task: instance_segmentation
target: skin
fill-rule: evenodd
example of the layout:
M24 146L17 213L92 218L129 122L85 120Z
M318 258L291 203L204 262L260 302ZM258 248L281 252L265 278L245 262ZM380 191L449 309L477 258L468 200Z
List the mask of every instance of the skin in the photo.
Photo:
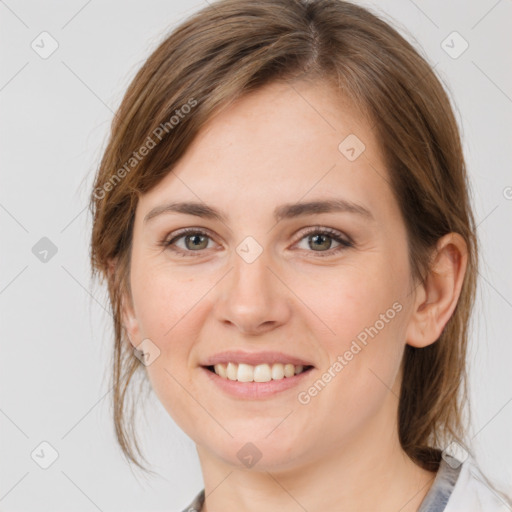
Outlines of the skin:
M245 96L208 121L178 165L156 187L141 197L136 209L130 274L131 296L125 302L123 320L133 347L148 338L159 348L159 356L145 368L154 390L171 417L196 444L206 489L205 511L298 511L343 510L416 511L436 476L414 464L400 447L396 420L400 385L400 364L406 343L420 348L435 342L455 309L467 263L466 245L460 235L452 233L439 240L433 271L423 284L414 282L409 265L406 231L374 133L358 113L324 82L300 82L292 84L274 83ZM227 349L283 351L307 359L315 366L304 385L263 400L242 400L230 397L212 385L199 364L205 357ZM307 405L298 402L296 393L309 389L367 326L371 326L397 302L403 307ZM280 204L337 197L357 203L369 209L374 219L348 212L321 213L275 222L271 212ZM226 213L227 223L180 213L163 213L144 223L147 212L170 201L201 201ZM194 248L194 236L177 240L173 246L189 252L182 258L159 243L183 227L204 228L210 234L199 250ZM340 244L330 237L317 248L307 227L333 228L354 241L354 246L333 252ZM367 148L355 161L349 161L337 147L350 134L356 134ZM249 265L235 250L248 235L254 238L264 251ZM236 453L249 441L263 454L253 467L244 467Z

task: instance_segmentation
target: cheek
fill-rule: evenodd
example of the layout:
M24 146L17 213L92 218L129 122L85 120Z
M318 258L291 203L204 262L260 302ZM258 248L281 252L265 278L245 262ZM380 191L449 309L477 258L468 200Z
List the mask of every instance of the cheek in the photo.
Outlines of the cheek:
M331 350L347 348L347 343L358 337L363 343L365 339L378 334L379 339L395 339L401 330L405 315L399 313L405 310L405 300L407 296L407 276L402 272L395 272L387 265L373 265L366 264L332 271L323 278L311 279L307 288L297 285L298 293L305 297L305 301L324 323L326 335L322 337Z
M175 270L171 269L168 264L154 264L148 259L142 264L134 260L132 276L132 291L137 317L141 331L141 336L154 339L156 343L164 347L188 324L186 320L195 314L194 305L198 303L210 288L209 283L210 279L196 279L190 269Z
M317 337L318 345L325 349L329 361L323 371L329 371L337 376L332 380L338 383L328 387L337 391L329 398L351 409L359 409L364 406L370 409L376 405L393 385L399 369L405 343L405 326L407 322L407 294L408 278L403 269L399 271L390 265L363 265L359 267L352 267L349 271L332 274L329 285L316 288L309 294L308 301L328 328L322 330ZM400 268L400 262L396 262L397 267Z
M318 380L312 383L312 387L304 390L301 403L310 400L302 412L309 418L318 417L320 422L324 411L328 411L329 421L321 422L327 438L348 440L359 431L365 423L396 404L398 392L395 385L403 352L403 326L405 319L405 305L397 299L399 293L396 287L376 286L373 280L354 270L348 278L333 282L329 293L319 294L317 305L323 305L319 311L322 318L334 333L326 330L316 337L317 345L325 350L328 361L318 372ZM316 420L309 424L313 430L318 427Z
M141 339L150 339L159 349L159 356L145 369L156 393L164 404L169 405L172 410L185 410L179 407L187 395L183 393L183 386L190 389L191 354L205 322L210 298L207 293L214 287L218 277L209 274L198 278L192 267L173 270L168 263L154 263L148 258L143 263L134 258L132 277L132 292Z
M204 421L204 413L188 393L196 394L193 388L193 375L189 374L190 354L195 342L199 337L199 330L203 321L197 317L202 314L201 299L208 289L207 284L202 281L158 267L144 265L141 271L135 272L132 289L141 338L149 338L159 349L159 355L150 365L146 366L146 373L155 394L173 419L184 431L189 432L197 422Z

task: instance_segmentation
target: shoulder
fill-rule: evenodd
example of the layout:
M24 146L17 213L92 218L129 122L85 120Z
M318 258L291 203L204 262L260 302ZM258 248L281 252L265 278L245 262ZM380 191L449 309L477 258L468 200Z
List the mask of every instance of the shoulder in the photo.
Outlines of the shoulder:
M494 489L492 485L483 474L474 460L470 457L462 463L459 474L454 487L446 505L445 512L510 512L512 506L512 502L507 501L507 497L499 493L499 491Z
M512 501L494 488L480 470L474 459L470 457L462 463L450 457L442 461L435 483L419 510L423 512L431 511L456 512L510 512L512 508ZM205 497L204 489L202 489L182 512L201 512Z
M192 501L182 512L201 512L205 498L205 492L204 487L194 498Z

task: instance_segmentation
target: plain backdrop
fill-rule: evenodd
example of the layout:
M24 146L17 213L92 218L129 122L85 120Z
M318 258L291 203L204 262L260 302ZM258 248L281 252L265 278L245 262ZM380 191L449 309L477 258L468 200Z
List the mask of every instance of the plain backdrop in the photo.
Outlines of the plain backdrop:
M0 511L180 511L203 486L195 445L175 424L155 398L147 400L147 421L139 427L146 455L161 476L151 480L130 469L116 444L110 412L109 373L112 341L106 292L91 286L88 268L90 221L87 205L92 179L106 141L110 121L131 79L149 54L171 29L193 12L205 6L205 1L74 0L65 2L0 1L1 44L0 85L1 166L0 207L1 242L0 269L1 342L0 397ZM471 342L472 441L482 470L498 485L510 486L512 479L512 381L510 377L512 312L512 182L511 161L512 103L511 0L360 2L393 23L435 67L456 106L472 187L482 255L479 290ZM51 51L57 45L55 52L43 59L42 53Z

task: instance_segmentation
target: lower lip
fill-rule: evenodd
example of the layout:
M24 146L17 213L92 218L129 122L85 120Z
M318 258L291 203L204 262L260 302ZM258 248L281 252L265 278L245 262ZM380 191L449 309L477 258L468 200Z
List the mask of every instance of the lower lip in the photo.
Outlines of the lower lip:
M291 377L285 377L282 379L265 382L244 382L234 381L220 376L204 367L199 368L206 373L209 379L223 391L232 396L238 398L253 400L263 399L292 388L304 382L313 368Z

